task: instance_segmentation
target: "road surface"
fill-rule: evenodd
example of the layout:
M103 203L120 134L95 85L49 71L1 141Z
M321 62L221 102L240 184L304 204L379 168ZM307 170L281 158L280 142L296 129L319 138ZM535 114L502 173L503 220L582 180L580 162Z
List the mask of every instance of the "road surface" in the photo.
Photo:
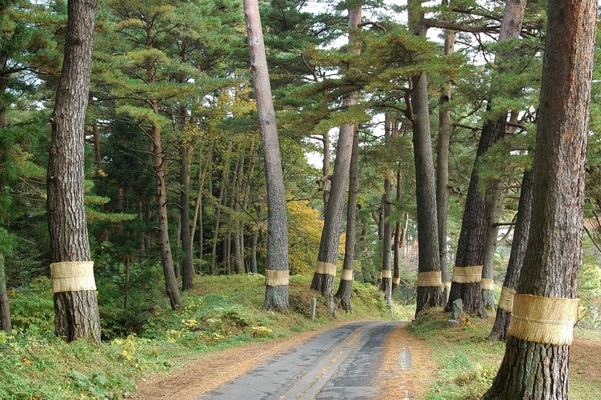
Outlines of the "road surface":
M381 399L382 394L378 394L378 371L383 358L384 344L387 335L395 328L401 326L401 322L378 322L353 323L329 330L296 347L267 360L239 377L198 398L198 400L244 400L275 399L292 400L327 399L338 400ZM409 351L398 345L398 369L403 370L411 369L411 359ZM410 392L401 388L402 395L396 398L400 400L412 400Z

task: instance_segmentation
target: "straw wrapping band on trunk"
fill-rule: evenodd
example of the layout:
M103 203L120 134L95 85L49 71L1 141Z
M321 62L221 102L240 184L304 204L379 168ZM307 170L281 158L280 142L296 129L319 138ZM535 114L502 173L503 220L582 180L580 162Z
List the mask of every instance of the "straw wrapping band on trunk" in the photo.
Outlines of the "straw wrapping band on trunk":
M353 281L353 270L349 269L342 269L341 276L341 280Z
M265 270L265 286L285 286L289 284L289 270Z
M482 270L483 266L481 264L476 266L472 266L462 267L454 266L453 272L452 281L456 283L477 283L481 281Z
M503 286L502 287L498 307L498 308L506 311L510 313L512 312L514 297L516 290Z
M316 273L321 274L325 274L333 276L336 276L336 265L331 263L319 261L318 260L316 269Z
M392 278L392 271L390 270L381 270L381 277L384 278Z
M59 262L50 264L53 293L96 290L93 269L94 261L72 261L70 262Z
M393 284L398 286L400 283L400 277L394 277L393 276L392 281Z
M481 281L481 289L484 290L494 290L494 283L493 279L487 278L482 278Z
M570 345L573 340L573 331L578 315L579 299L546 297L517 293L514 297L512 314L507 334L522 340L539 343L557 345Z
M417 287L438 287L442 286L442 278L441 271L430 271L428 272L418 272L417 277Z

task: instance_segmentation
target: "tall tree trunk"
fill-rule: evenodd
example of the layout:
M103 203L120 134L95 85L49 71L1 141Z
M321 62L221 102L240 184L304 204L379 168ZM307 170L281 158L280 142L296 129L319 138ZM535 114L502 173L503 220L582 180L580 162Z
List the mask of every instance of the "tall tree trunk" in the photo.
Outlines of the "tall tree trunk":
M510 256L498 306L495 321L488 339L494 339L505 341L512 311L513 300L514 294L517 289L526 251L529 234L532 206L532 193L533 189L532 170L525 170L522 180L520 196Z
M384 299L388 307L392 308L392 271L391 267L392 231L392 225L390 220L392 199L391 201L392 171L386 166L384 185L384 192L382 204L383 216L382 215L383 226L382 249L382 261L381 272L382 278L380 284L380 289L384 295ZM390 147L390 139L393 133L393 126L394 122L388 113L385 119L385 144Z
M198 222L199 235L198 244L199 247L198 252L198 258L202 260L204 253L204 242L203 219L203 195L205 179L209 172L212 158L211 154L212 150L212 145L208 151L207 161L203 165L202 158L202 152L199 151L198 162L198 191L195 206L195 210L192 223L192 229L190 235L192 241L195 236L195 229Z
M395 224L393 250L393 272L392 293L394 293L397 289L400 283L401 247L403 244L408 223L407 213L405 213L405 225L403 230L401 223L401 215ZM400 161L397 166L396 177L396 204L400 204L402 191L402 165Z
M426 73L422 73L412 79L414 85L411 97L411 101L413 109L413 137L416 174L416 191L419 253L416 314L430 307L438 307L442 305L442 285L440 265L440 258L438 240L438 223L436 213L436 198L435 175L433 164L431 141L429 125L428 96L428 86Z
M350 165L354 133L357 128L355 124L345 124L340 127L338 145L336 151L335 168L332 177L331 189L324 219L324 225L321 238L316 269L311 285L311 289L318 290L326 299L332 315L335 311L335 306L333 300L333 286L336 273L343 213L346 194L349 181ZM349 53L357 55L361 50L357 33L361 20L361 7L348 9L349 47ZM343 107L351 107L358 104L358 93L354 92L343 99Z
M438 222L438 235L440 259L441 276L443 285L443 301L446 302L449 296L451 277L449 270L447 259L447 220L448 212L449 156L450 138L452 130L451 111L447 105L451 98L451 88L450 84L446 84L442 91L439 103L439 128L437 144L436 193L437 214ZM450 55L454 53L455 37L455 32L450 30L445 30L444 55ZM444 0L444 4L448 3L448 0Z
M152 129L152 150L153 166L155 175L157 202L157 213L159 225L159 238L161 254L161 259L164 275L166 293L169 299L172 310L176 310L180 308L182 302L176 279L169 235L168 211L167 206L167 191L165 179L165 169L164 164L165 160L162 148L161 137L161 130L158 125L154 125ZM154 109L158 114L158 104L153 104Z
M330 162L331 142L328 130L323 135L323 156L322 171L324 179L329 179L330 171ZM329 195L331 187L327 190L323 190L323 194L324 214L328 204L329 199Z
M352 312L352 307L351 302L353 275L354 249L355 245L356 229L357 194L358 186L358 166L359 168L358 155L358 130L356 129L354 134L350 167L349 187L348 192L346 229L345 236L345 252L341 277L338 290L335 296L340 300L340 305L345 312Z
M481 278L477 277L478 270L483 267L484 259L485 238L491 206L483 194L479 192L479 173L480 161L485 153L498 141L505 135L507 116L506 112L495 121L489 120L484 123L470 180L459 241L451 291L445 310L451 310L452 302L461 297L463 301L465 311L482 317L486 316L482 301ZM513 38L518 38L521 29L525 5L525 0L507 0L498 40L500 42ZM504 66L511 61L512 56L511 52L497 54L496 61ZM492 109L491 104L494 99L492 95L488 102L488 110ZM497 88L498 83L493 82L493 93Z
M485 309L493 311L495 306L494 289L494 260L496 252L497 244L498 225L500 212L500 208L502 204L502 196L501 181L496 181L490 187L488 193L489 211L488 215L484 249L482 276L481 285L483 306Z
M384 299L388 307L392 307L392 280L391 257L391 246L392 232L390 219L391 209L391 178L390 170L387 170L384 185L383 208L383 226L384 224L382 243L382 262L381 271L382 278L380 284L380 289L384 295Z
M10 308L6 285L6 275L4 258L4 254L2 250L0 250L0 329L10 334L12 331ZM6 128L6 108L3 101L0 101L0 129ZM8 77L0 75L0 93L4 93L7 86ZM0 65L5 65L7 57L0 53ZM0 187L4 187L4 182L0 181Z
M253 229L253 233L251 246L250 263L249 268L251 273L257 273L257 250L259 234L259 230L257 226Z
M585 176L584 172L597 10L597 1L574 1L549 0L548 19L537 127L536 148L533 165L534 185L531 227L523 268L514 302L504 358L492 386L482 399L568 399L568 378L569 348L573 338L573 328L577 318L578 304L576 297L582 235Z
M244 258L243 256L244 252L243 248L244 224L242 220L236 217L234 221L233 242L233 260L234 270L236 274L244 273ZM232 209L237 216L241 213L244 194L242 190L242 185L244 174L244 167L245 159L244 155L245 151L240 150L240 155L237 162L238 163L235 176L236 177L234 186L237 192L232 195Z
M257 0L243 0L244 6L250 51L251 69L257 102L257 108L264 154L264 162L266 177L268 213L268 236L266 270L266 286L264 307L268 310L286 310L289 306L288 293L289 289L288 252L288 228L285 189L281 161L280 149L268 70L260 16Z
M194 284L194 276L195 274L193 262L193 245L191 233L190 208L190 171L191 159L193 152L193 146L182 144L180 151L181 158L180 171L180 203L181 239L182 251L184 256L182 264L182 290L188 290L193 288Z
M9 334L12 332L12 328L10 308L7 291L6 282L5 264L4 259L4 254L0 251L0 330L2 330Z
M92 129L94 149L95 160L96 170L96 174L100 176L104 176L102 169L101 159L100 142L100 135L98 127L98 123L95 119L92 123Z
M125 258L125 273L124 292L124 296L123 307L126 311L129 307L129 287L130 283L131 267L131 257L132 256L128 255Z
M51 268L53 284L56 334L69 342L81 338L97 344L101 341L99 312L89 244L84 200L84 125L88 99L96 4L94 0L85 1L69 0L68 5L68 19L62 71L51 121L52 138L47 176L48 195L47 199L52 263Z
M437 216L435 175L432 151L428 101L428 80L425 71L411 78L412 88L410 100L413 111L411 118L413 126L413 137L416 184L416 193L419 253L416 314L429 307L437 307L442 305L442 286L438 237L438 221ZM410 25L416 35L426 36L426 29L420 22L423 15L421 9L415 9L416 0L410 0L409 17Z
M481 135L474 166L472 170L465 206L460 236L457 247L457 252L453 274L453 280L446 310L450 311L455 300L462 298L465 312L485 318L487 314L484 309L482 299L481 283L486 233L488 222L489 205L484 195L480 190L479 176L480 160L487 150L502 137L505 131L505 121L500 119L495 122L489 121L485 123Z
M250 256L247 262L245 255L246 244L245 227L246 224L242 223L239 248L241 253L240 256L242 260L244 270L247 272L252 272L251 267L251 263ZM240 208L244 211L248 209L249 203L251 199L251 188L250 179L243 179L243 183L241 189L242 203ZM251 176L254 174L257 156L257 151L255 143L252 143L249 155L247 176ZM256 271L256 263L255 265L255 273Z
M225 162L220 183L219 196L215 203L216 209L216 213L213 231L212 245L210 274L217 274L218 259L217 254L217 248L219 243L220 229L222 209L225 203L225 196L227 188L226 184L229 178L230 170L230 162L229 157L224 157ZM230 155L232 147L232 142L229 141L226 153Z

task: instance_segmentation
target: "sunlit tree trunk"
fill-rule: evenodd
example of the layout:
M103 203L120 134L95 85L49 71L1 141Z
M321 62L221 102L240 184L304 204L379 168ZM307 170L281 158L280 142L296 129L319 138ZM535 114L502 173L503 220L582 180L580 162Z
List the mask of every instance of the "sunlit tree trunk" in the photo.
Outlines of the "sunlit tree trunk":
M579 1L549 0L548 18L537 126L536 148L533 166L533 191L531 229L518 291L514 298L511 320L507 336L505 356L492 386L482 399L568 399L569 351L578 311L577 285L582 239L586 148L597 10L597 2L593 0Z
M260 16L257 0L243 0L244 6L250 51L251 71L253 77L261 135L263 145L267 192L268 216L268 235L266 269L266 286L264 307L268 310L286 310L289 306L288 293L289 289L288 252L288 228L285 190L276 122L271 90Z

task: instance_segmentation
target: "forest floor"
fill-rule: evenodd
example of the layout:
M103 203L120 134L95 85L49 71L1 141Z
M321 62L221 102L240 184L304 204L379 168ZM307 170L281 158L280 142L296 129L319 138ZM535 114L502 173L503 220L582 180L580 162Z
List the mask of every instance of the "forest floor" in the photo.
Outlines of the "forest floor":
M222 350L182 357L174 361L177 366L168 374L154 375L139 384L137 391L130 398L148 400L159 399L163 400L168 399L192 400L247 372L253 367L266 359L295 346L315 336L326 329L331 329L333 324L318 330L297 334L289 338L281 338ZM431 356L432 351L430 342L413 336L404 326L394 330L389 336L385 345L384 355L378 376L381 381L379 399L398 399L410 392L413 399L421 399L430 389L430 385L439 365ZM571 381L585 381L601 387L601 341L576 337L571 349L570 369ZM412 366L410 370L402 371L398 364L398 353L406 348L410 351Z

